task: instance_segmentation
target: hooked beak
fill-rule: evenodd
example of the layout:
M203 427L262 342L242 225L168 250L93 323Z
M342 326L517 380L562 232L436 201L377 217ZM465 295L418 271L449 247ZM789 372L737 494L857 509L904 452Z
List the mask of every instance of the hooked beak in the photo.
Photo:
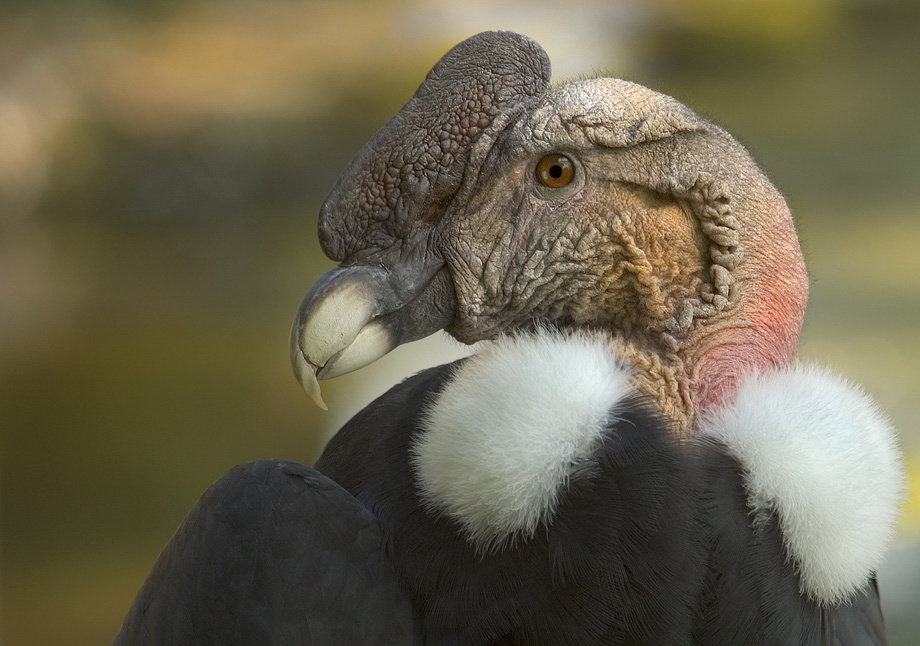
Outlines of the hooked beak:
M309 397L322 409L328 409L322 399L318 380L342 375L372 363L401 344L425 337L446 326L453 317L453 295L449 285L447 270L442 266L429 271L407 272L416 280L408 280L380 267L355 265L335 268L323 275L305 295L295 318L290 337L290 356L295 375ZM447 307L443 306L445 293L449 295Z

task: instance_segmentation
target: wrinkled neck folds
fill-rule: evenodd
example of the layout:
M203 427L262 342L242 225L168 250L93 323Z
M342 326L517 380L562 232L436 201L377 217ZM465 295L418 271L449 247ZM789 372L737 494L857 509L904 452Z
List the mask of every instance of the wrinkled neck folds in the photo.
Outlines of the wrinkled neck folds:
M683 225L672 207L655 209L651 227L647 221L630 222L628 212L616 222L631 232L616 231L617 239L625 240L623 266L627 267L636 297L623 299L610 310L614 315L607 326L620 353L634 370L633 379L638 390L655 401L679 432L692 433L697 416L730 400L738 384L746 376L786 367L792 362L805 309L808 287L804 263L786 204L765 179L748 178L757 189L742 204L712 177L700 175L691 185L669 186L669 193L677 198L686 221L697 230L688 235L673 234ZM695 240L700 253L680 248L679 241ZM734 209L747 210L741 218Z

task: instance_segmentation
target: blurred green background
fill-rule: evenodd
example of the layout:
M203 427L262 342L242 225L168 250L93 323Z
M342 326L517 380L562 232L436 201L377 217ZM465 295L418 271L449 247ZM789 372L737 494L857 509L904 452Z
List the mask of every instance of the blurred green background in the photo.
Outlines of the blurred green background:
M312 463L330 434L353 412L407 373L464 351L444 338L404 347L371 368L324 384L330 414L314 409L293 379L286 354L289 326L304 291L330 265L314 241L318 204L352 155L411 94L431 64L453 44L483 29L510 27L540 40L554 61L555 78L602 74L624 77L672 94L718 121L747 145L787 198L795 215L814 282L800 356L831 365L873 393L900 429L914 488L920 485L920 125L920 3L894 0L689 0L550 2L546 0L389 1L201 0L0 0L0 551L0 640L4 646L85 645L109 642L151 564L198 495L228 467L254 458L281 457ZM891 556L880 577L893 644L920 644L920 504L908 499Z

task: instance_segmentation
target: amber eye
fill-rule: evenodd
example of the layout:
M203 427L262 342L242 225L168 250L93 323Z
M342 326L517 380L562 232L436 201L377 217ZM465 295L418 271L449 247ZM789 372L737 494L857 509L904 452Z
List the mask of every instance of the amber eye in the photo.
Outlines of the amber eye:
M557 154L550 154L543 157L538 163L536 167L536 175L538 180L545 186L551 188L560 188L566 186L571 183L575 175L575 166L571 159L563 155Z

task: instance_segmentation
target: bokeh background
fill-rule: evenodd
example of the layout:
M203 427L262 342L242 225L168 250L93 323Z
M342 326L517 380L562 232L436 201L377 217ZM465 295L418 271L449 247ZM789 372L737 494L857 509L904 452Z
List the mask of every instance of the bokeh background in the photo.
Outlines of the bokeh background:
M410 95L429 67L453 44L485 28L511 28L534 36L554 60L555 78L602 74L626 77L674 95L724 125L747 145L787 197L795 215L814 282L800 356L831 365L872 393L900 428L914 489L920 463L920 3L894 0L620 0L588 1L508 0L261 0L0 0L0 551L0 640L4 646L108 643L157 554L200 493L229 466L257 458L282 457L311 463L342 420L409 372L465 352L445 337L407 346L366 370L324 384L329 414L312 407L291 376L287 348L289 326L304 291L330 265L314 240L317 206L351 156ZM920 644L920 504L908 497L891 557L880 575L893 644Z

